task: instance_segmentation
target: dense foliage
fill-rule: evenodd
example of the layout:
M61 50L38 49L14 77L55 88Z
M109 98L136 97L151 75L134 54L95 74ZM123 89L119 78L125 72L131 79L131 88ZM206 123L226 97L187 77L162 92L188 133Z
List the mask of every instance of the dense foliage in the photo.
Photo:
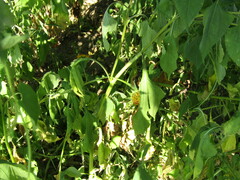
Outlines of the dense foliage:
M238 0L144 0L100 1L89 7L84 1L72 0L0 0L0 135L1 139L0 150L0 179L135 179L176 179L183 180L198 179L240 179L239 135L240 131L240 46L240 4Z

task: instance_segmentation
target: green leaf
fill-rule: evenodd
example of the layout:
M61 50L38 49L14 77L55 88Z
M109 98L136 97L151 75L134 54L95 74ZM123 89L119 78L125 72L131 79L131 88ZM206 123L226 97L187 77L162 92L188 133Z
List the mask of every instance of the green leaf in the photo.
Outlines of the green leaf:
M28 179L28 172L24 165L8 163L8 162L1 161L0 164L0 179L3 180L24 180ZM31 173L29 173L29 179L33 180L37 180L38 178Z
M84 95L84 89L83 91L84 82L82 76L82 68L80 64L78 63L81 61L76 61L71 64L70 77L70 84L73 90L79 97L83 97Z
M61 173L61 175L64 174L62 175L66 175L70 177L76 177L74 178L81 177L82 176L81 172L80 172L74 167L70 167L68 168Z
M156 35L156 33L149 25L147 21L143 21L140 26L140 29L139 36L143 37L142 38L142 49L144 49L147 56L150 58L153 52L153 50L152 52L153 46L154 45L150 44L153 39Z
M106 163L108 158L109 158L109 153L110 155L111 150L107 145L102 142L101 142L98 148L98 157L99 165L105 164Z
M115 105L112 100L109 97L105 98L107 97L103 97L103 99L101 101L101 105L98 112L98 116L102 123L104 124L106 121L107 120L113 115L115 107Z
M232 135L230 135L224 138L222 143L221 144L222 151L225 152L231 151L236 149L236 135L234 134Z
M188 98L182 102L179 110L179 118L181 118L182 117L184 113L186 113L191 106L191 102L190 98Z
M133 127L136 134L141 134L145 132L149 126L150 124L150 119L148 115L148 114L154 118L158 110L159 106L161 100L164 96L165 95L161 88L155 85L149 78L148 74L146 70L143 70L142 76L142 80L141 80L139 89L140 93L140 103L139 108L137 112L133 117Z
M226 74L226 70L224 66L219 63L216 63L215 67L216 69L216 75L218 83L222 83L221 82L224 78Z
M117 21L108 13L109 9L109 7L105 12L103 17L102 30L103 43L106 50L108 51L110 47L110 45L107 39L108 35L108 33L112 33L116 31L117 29Z
M115 149L119 147L121 140L121 136L117 136L113 137L109 145L111 149Z
M178 10L180 17L183 21L186 27L190 26L190 25L202 7L203 5L204 0L174 0L175 5L177 10Z
M237 134L235 133L240 133L240 112L237 112L230 120L223 124L223 128L225 136L232 135Z
M209 129L207 129L205 130L199 134L200 140L197 151L196 152L196 157L194 163L194 179L199 176L203 168L203 166L207 159L212 157L216 155L217 153L216 147L215 147L211 141L209 134Z
M83 146L84 151L87 152L92 153L93 151L95 140L95 135L94 128L93 124L95 120L94 116L87 111L86 111L84 115L82 120L84 124L85 129L85 133L84 137Z
M11 13L9 9L9 7L4 1L0 1L0 21L1 27L0 25L0 30L3 30L4 28L13 26L14 22L14 17Z
M240 49L237 47L239 47L240 37L240 24L236 27L230 28L226 34L225 39L226 49L229 55L234 62L239 66L240 66Z
M14 46L20 42L24 41L27 37L28 36L23 35L25 36L20 36L14 35L16 36L7 35L4 39L0 41L0 49L1 49L5 50L10 48Z
M168 78L169 78L172 72L177 69L177 65L176 63L178 56L177 49L177 45L173 36L168 35L164 40L164 44L165 52L162 53L160 60L160 65L164 72L166 72L168 74Z
M19 102L19 105L22 106L25 111L33 120L37 121L40 114L40 108L38 100L35 92L34 91L30 86L26 84L21 83L18 85L18 89L21 94L22 98Z
M195 66L198 70L201 66L202 62L203 62L201 57L201 53L199 49L199 45L201 41L201 37L199 36L197 36L193 38L188 40L185 44L184 51L184 59L190 60Z
M218 42L225 33L233 20L233 16L224 11L217 2L216 2L207 9L204 13L203 23L204 25L203 36L200 45L200 49L202 56L203 60L211 50L212 46Z
M44 87L47 92L49 92L54 89L57 88L57 87L59 84L61 80L58 74L57 74L53 72L47 72L43 77L42 81L41 83L43 87Z
M140 164L134 174L133 180L152 180L152 178L145 168L143 164Z

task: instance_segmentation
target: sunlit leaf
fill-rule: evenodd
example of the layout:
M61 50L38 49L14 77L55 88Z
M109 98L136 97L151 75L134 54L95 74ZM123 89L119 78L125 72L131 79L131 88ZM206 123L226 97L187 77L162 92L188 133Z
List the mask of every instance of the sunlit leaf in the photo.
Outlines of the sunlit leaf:
M164 96L165 95L161 88L157 86L149 79L148 74L146 70L143 70L142 77L140 84L139 90L140 92L140 104L137 112L133 117L133 127L136 134L140 134L144 133L149 126L150 124L150 117L148 116L148 112L154 119L159 107L159 105L161 100Z
M154 45L150 44L153 39L156 35L156 33L149 25L147 21L143 21L140 26L140 30L139 34L142 38L142 48L146 51L146 55L149 57L151 57L152 53L152 50L153 46Z
M24 165L8 163L8 162L1 161L0 164L0 179L5 180L24 180L28 179L28 172L25 166ZM39 179L30 172L29 175L29 179L33 180L37 180Z
M240 66L240 49L237 47L239 47L240 37L240 25L239 25L236 27L230 28L227 32L225 38L225 42L227 51L232 60L239 66Z
M101 101L101 105L98 112L98 116L102 122L104 124L106 121L107 120L113 115L115 107L115 105L112 100L108 97L106 98L104 97Z
M178 57L177 46L177 45L174 38L173 37L169 35L164 40L164 44L165 52L162 53L160 60L160 65L164 72L166 72L168 74L168 78L169 78L172 72L177 69L177 64L176 62Z
M233 20L233 16L224 11L221 7L218 2L216 2L208 8L204 13L203 23L204 25L203 36L200 45L200 49L202 56L203 59L206 59L205 58L210 51L213 45L217 43L225 33Z
M140 164L134 174L133 180L151 180L153 179L150 175L145 168L143 164Z
M70 167L68 168L61 173L61 175L66 175L70 177L76 177L74 178L81 177L82 173L81 175L81 172L74 167Z
M234 134L232 135L228 135L230 136L225 137L221 145L222 151L225 152L231 151L236 149L236 135Z
M43 76L42 81L41 83L43 87L44 87L47 92L48 92L56 88L58 87L56 86L58 86L61 79L60 79L59 75L53 72L49 72L47 73Z
M8 49L14 46L20 42L24 41L27 37L28 36L21 36L13 35L15 36L7 35L4 39L0 41L0 48L4 50L7 49Z
M99 165L105 164L106 163L108 158L109 158L109 153L110 155L111 150L107 145L102 142L101 142L98 148L98 157Z
M240 112L237 112L230 120L223 124L223 127L224 133L226 136L231 135L238 133L240 133Z
M191 24L195 17L198 13L203 5L204 0L174 0L175 5L177 10L178 10L180 17L183 21L186 27L187 27Z

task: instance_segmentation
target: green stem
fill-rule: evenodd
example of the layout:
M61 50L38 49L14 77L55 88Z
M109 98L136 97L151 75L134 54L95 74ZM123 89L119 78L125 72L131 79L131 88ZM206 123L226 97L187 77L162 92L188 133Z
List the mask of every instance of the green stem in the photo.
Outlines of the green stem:
M61 174L62 164L63 154L64 156L64 151L67 139L68 135L68 132L65 137L63 142L63 146L61 152L59 163L58 176L60 180Z
M89 155L89 176L90 178L93 174L93 152L90 152Z
M107 98L110 94L116 82L126 71L140 56L151 46L153 42L157 40L158 37L174 22L177 17L178 16L173 16L173 18L163 27L151 41L149 44L133 57L130 61L125 64L123 68L119 71L113 79L111 79L110 83L106 91L106 96Z
M4 119L4 114L2 104L3 106L2 101L2 100L0 97L0 106L1 118L3 129L3 133L5 138L4 143L5 141L5 145L7 149L9 155L12 163L15 163L15 160L13 156L12 150L8 142L8 135L5 122Z
M121 39L118 50L116 59L114 63L113 69L112 70L110 78L111 76L111 80L114 75L117 65L119 61L120 56L123 42L125 37L127 26L129 22L129 19L125 19L127 20L124 20L124 25L122 34Z
M18 101L15 95L15 92L14 85L12 77L13 77L10 72L9 65L8 63L3 60L4 64L4 68L6 75L9 86L10 92L11 97L13 97L14 103L15 113L20 115L23 120L23 124L25 129L26 135L27 144L28 154L28 179L30 178L31 166L31 156L32 158L31 149L31 144L29 135L29 131L27 125L24 120L24 117L23 117L21 112L19 111L20 109L20 105L19 107Z

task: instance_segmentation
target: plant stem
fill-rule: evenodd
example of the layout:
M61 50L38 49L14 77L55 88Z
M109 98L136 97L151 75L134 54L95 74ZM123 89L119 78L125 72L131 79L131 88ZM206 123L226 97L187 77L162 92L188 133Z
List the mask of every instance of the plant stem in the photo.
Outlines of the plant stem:
M28 152L28 179L30 179L31 165L31 156L32 158L31 149L31 144L29 135L29 131L27 125L21 112L20 111L20 107L18 103L18 101L15 95L14 83L13 82L12 77L13 77L10 72L9 65L6 61L6 60L7 59L3 60L4 64L4 68L6 75L9 86L10 92L10 96L13 97L14 103L13 105L15 109L15 113L19 115L23 121L23 125L26 133L27 146Z
M149 44L133 57L130 61L125 64L123 68L119 71L113 79L111 79L110 83L106 91L106 96L107 98L110 94L116 82L123 74L137 59L151 46L153 42L157 40L157 39L169 26L170 25L174 22L177 17L178 16L173 16L173 18L161 29L160 30L157 34L151 41Z
M1 118L3 129L3 133L5 138L4 142L6 147L12 163L15 163L15 160L13 156L12 150L8 142L8 135L5 122L4 119L4 114L2 104L3 106L2 102L2 98L0 98L0 108Z

